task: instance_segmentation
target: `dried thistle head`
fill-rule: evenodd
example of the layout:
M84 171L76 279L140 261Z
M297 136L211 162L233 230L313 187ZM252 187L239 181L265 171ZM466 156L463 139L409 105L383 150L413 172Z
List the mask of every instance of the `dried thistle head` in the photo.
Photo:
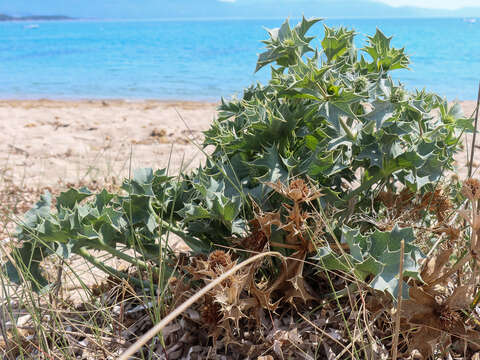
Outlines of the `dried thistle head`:
M451 202L447 197L443 196L440 196L435 203L435 208L434 210L436 215L439 222L444 222L447 218L450 211L453 210L453 206Z
M444 234L448 237L447 238L448 241L443 244L449 247L452 247L456 241L460 238L461 230L462 229L453 226L453 225L444 224L442 225L437 227L432 230L436 234Z
M201 309L201 315L202 323L207 327L211 329L215 329L220 322L222 317L221 314L220 304L216 303L211 295L206 295L204 305Z
M473 178L469 178L463 183L461 191L463 195L467 198L472 201L480 199L480 181L477 179Z
M448 330L446 331L452 330L461 325L462 320L461 317L458 312L450 310L447 306L441 306L439 311L439 319L442 325L443 329Z
M305 183L303 179L296 179L291 182L287 190L288 192L288 197L295 201L305 201L305 199L308 199L311 194L311 190L310 189Z
M210 268L212 270L217 272L218 269L222 270L231 268L233 264L233 262L230 255L221 250L216 250L211 253L210 254L207 261Z
M389 208L393 208L394 207L396 198L394 193L390 190L386 191L382 191L378 194L378 198L377 199L381 202L387 207Z
M276 183L267 183L267 185L274 189L278 193L298 203L312 201L324 195L317 189L314 189L306 184L303 179L298 178L291 181L288 186L284 185L279 181Z
M390 189L386 191L379 192L377 199L383 203L387 208L392 209L396 211L396 213L400 213L407 207L411 206L412 199L415 195L407 188L403 188L398 195Z
M266 244L268 240L266 234L262 231L260 223L257 219L253 219L250 224L251 224L251 234L243 239L238 243L244 248L256 252L260 252L264 249Z
M435 191L424 194L421 200L420 204L418 208L419 210L423 209L427 209L431 212L435 214L439 223L443 223L448 217L450 212L453 210L453 206L449 198L444 194L442 189L436 189Z

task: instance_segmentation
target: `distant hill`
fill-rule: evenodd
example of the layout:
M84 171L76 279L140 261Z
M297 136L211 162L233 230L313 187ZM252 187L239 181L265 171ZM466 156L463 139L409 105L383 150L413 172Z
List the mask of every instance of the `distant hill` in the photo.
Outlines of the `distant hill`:
M43 16L39 15L35 16L26 16L16 17L3 14L0 14L0 21L45 21L66 20L74 20L74 18L66 16L60 15L51 15Z
M387 18L391 17L400 18L431 17L480 17L480 7L451 10L431 9L421 8L421 1L417 2L420 7L393 7L374 0L140 0L136 1L128 0L106 0L102 1L94 0L68 1L50 0L17 0L0 2L0 13L20 15L41 14L61 14L83 18L139 19L158 18L170 19L179 18L277 18L298 17L304 14L308 17L315 16L333 18ZM17 20L28 18L24 17Z
M308 17L312 16L336 18L400 18L423 17L471 17L480 16L480 8L469 8L454 10L428 9L419 7L394 7L371 0L234 0L200 0L161 1L163 6L150 14L165 18L217 18L226 17L257 18L272 18L299 17L304 14ZM136 14L136 9L132 7L130 14Z

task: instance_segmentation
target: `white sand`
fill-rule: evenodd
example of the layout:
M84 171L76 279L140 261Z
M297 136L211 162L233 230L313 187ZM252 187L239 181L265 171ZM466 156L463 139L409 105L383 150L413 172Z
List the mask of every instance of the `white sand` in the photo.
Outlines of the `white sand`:
M173 173L178 172L183 159L198 164L201 158L201 152L189 140L201 143L201 131L206 130L215 116L216 103L142 101L138 102L112 101L40 101L0 101L0 167L4 173L29 187L54 186L80 182L111 182L112 178L121 179L129 174L129 170L141 167L161 168L167 166L171 155L171 168Z

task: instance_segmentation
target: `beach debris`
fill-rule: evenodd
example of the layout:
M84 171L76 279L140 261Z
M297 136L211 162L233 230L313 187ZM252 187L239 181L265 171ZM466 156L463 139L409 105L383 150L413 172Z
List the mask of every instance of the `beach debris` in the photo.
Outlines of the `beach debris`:
M159 129L155 128L151 131L150 136L153 137L165 137L167 135L167 131L164 129Z

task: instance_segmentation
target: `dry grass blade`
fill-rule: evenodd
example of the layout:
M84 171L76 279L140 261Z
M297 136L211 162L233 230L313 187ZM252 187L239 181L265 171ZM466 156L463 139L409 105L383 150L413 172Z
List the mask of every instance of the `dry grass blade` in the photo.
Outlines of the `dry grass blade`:
M217 278L199 291L193 296L180 305L180 306L168 315L146 333L139 339L120 356L118 360L128 360L130 356L131 356L141 349L142 346L144 345L157 334L167 325L197 301L203 297L204 295L231 276L235 274L240 269L258 260L268 256L275 256L281 258L284 262L284 257L280 253L272 251L256 255L237 265Z
M405 248L405 243L403 239L401 242L400 260L399 269L399 279L400 279L398 292L397 299L397 309L395 322L395 326L393 342L392 347L392 360L396 360L398 355L398 343L400 331L401 311L402 298L403 282L402 280L403 276L404 258Z
M473 135L471 151L469 164L468 169L468 177L470 178L472 174L473 163L474 155L475 151L476 137L478 126L478 115L480 103L480 84L479 82L479 87L477 99L477 104L475 110L475 118L474 131Z

